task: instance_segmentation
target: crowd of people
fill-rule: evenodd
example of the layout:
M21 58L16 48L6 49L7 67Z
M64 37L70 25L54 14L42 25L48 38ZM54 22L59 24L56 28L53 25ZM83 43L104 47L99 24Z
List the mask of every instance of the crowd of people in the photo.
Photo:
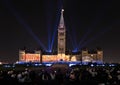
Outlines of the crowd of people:
M59 67L57 68L47 67L43 69L37 70L32 70L27 68L24 70L17 71L15 70L8 70L0 71L0 84L2 85L6 84L5 85L9 84L10 85L120 85L120 68L118 67L99 67L83 66L79 66L64 68L64 66L60 68Z

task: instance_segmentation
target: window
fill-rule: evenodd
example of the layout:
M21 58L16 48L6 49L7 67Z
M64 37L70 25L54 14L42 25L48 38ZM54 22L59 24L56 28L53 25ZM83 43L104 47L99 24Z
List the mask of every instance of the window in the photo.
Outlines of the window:
M65 39L60 39L60 41L63 41Z
M58 34L61 36L63 36L65 34L62 32Z
M60 52L61 51L65 50L63 48L59 48Z

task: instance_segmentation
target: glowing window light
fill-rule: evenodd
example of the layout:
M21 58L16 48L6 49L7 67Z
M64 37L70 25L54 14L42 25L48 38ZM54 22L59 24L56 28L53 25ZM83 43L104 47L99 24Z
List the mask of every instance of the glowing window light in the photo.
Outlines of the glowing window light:
M91 57L87 56L83 57L82 56L82 61L85 62L91 62L93 59Z
M74 55L71 59L71 61L77 61L75 56Z
M2 63L3 62L0 62L0 66Z

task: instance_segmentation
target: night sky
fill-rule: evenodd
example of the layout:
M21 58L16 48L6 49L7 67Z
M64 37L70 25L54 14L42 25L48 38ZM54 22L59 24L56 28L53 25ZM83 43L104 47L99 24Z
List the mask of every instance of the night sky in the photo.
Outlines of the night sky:
M10 62L14 62L18 60L19 56L19 49L26 47L30 49L42 48L49 49L52 47L55 51L57 48L56 49L57 39L57 29L59 21L60 13L60 9L62 4L61 0L0 0L0 59L1 61ZM115 0L64 0L64 3L62 7L64 8L64 17L66 28L67 36L67 49L74 50L77 46L79 50L84 47L86 47L90 49L95 49L96 47L100 47L103 49L104 55L104 61L107 62L119 62L120 60L120 10L119 12L120 7L119 3Z

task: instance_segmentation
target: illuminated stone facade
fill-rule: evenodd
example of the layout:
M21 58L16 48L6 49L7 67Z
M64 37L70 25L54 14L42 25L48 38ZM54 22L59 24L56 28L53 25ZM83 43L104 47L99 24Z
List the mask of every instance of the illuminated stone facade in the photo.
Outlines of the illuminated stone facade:
M40 62L41 58L40 59L41 53L40 52L42 51L35 51L34 53L28 52L25 51L27 50L19 50L19 61L28 62Z
M82 55L81 53L82 59L82 61L85 62L103 62L103 51L98 49L94 51L90 51L86 49L87 50L82 50Z
M64 10L62 10L61 13L60 22L58 28L58 43L57 47L58 51L57 49L57 54L53 55L49 54L51 55L47 54L42 54L41 51L35 51L34 53L26 52L24 51L26 50L20 50L19 53L19 61L30 62L28 61L35 62L49 62L64 61L75 61L90 62L94 62L98 61L102 62L103 60L103 51L101 50L97 50L94 52L90 52L87 50L83 50L77 54L70 54L72 53L67 54L65 53L66 51L66 31L64 21L63 14Z
M51 55L45 54L47 55L44 54L42 55L41 51L36 51L33 53L34 52L30 53L32 52L27 52L24 50L20 50L19 53L19 61L27 62L31 62L29 61L34 62L53 62L62 61L60 60L68 62L66 61L75 61L90 62L103 62L103 51L101 50L97 50L93 52L92 52L88 50L83 50L77 54L73 54L63 55L64 56L60 55L62 56L58 55Z

